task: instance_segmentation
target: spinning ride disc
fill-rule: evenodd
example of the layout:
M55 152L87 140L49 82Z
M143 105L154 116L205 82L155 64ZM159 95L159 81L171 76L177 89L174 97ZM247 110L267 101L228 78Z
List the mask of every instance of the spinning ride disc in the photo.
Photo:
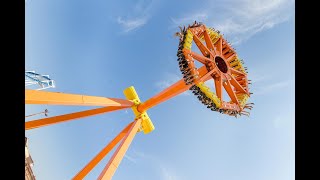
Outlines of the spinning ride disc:
M180 37L180 40L177 55L180 69L183 75L186 85L192 85L190 89L194 95L196 95L200 102L212 110L215 111L237 117L237 115L249 115L249 112L243 111L246 108L251 110L253 103L247 103L251 93L249 91L248 84L250 84L247 78L247 68L243 66L243 60L239 59L235 51L228 42L224 39L220 33L212 28L207 28L204 24L195 22L195 23L188 27L180 28L181 31L175 34ZM206 67L206 69L210 75L204 80L199 78L199 70L196 66L194 60L196 60ZM203 82L209 80L214 80L215 93ZM201 54L197 53L192 50L192 43L193 41L199 50L200 50ZM230 100L228 102L223 99L223 88L224 88Z

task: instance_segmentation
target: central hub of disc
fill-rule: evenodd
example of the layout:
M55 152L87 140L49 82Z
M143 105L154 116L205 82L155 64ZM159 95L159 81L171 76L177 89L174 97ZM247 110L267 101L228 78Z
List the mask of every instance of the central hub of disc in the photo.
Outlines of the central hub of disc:
M227 73L228 69L228 67L226 63L223 58L222 58L218 56L216 56L215 59L215 63L220 71L223 73Z

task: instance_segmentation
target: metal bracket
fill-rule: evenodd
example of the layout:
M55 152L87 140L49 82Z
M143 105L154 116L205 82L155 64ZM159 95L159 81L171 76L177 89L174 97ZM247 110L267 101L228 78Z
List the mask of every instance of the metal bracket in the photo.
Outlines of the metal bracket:
M137 109L138 105L142 104L141 103L140 99L134 87L132 86L130 86L123 91L125 96L126 96L126 99L132 101L134 104L131 109L132 109L135 116L136 116L136 120L140 118L142 119L141 126L138 131L138 132L143 131L145 135L146 134L147 134L154 130L155 128L151 120L146 111L142 112L139 112Z

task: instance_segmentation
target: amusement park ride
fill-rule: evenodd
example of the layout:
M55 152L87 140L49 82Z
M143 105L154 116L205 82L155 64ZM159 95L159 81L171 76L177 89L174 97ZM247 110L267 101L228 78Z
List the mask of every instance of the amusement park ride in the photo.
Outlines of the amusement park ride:
M247 70L243 65L243 61L239 59L236 52L217 30L207 27L201 23L194 22L191 26L180 28L180 31L175 34L180 38L177 55L179 66L183 76L182 79L146 101L142 103L133 86L129 87L123 91L126 99L109 98L72 94L31 90L25 90L25 104L69 105L94 106L103 106L99 108L34 120L25 122L25 130L33 129L86 117L105 113L122 109L131 108L136 118L130 123L107 145L81 170L72 178L77 180L82 179L119 143L120 143L116 150L97 179L111 179L133 139L138 132L143 131L146 135L155 129L153 124L147 113L147 110L159 104L184 92L190 90L196 95L200 102L213 111L236 117L242 115L250 115L244 109L251 109L253 103L247 103L250 96L248 85L250 80L247 79ZM204 82L214 80L215 93ZM199 54L192 50L193 41L202 54ZM231 100L227 101L223 97L223 87ZM198 61L202 66L196 67L195 61Z

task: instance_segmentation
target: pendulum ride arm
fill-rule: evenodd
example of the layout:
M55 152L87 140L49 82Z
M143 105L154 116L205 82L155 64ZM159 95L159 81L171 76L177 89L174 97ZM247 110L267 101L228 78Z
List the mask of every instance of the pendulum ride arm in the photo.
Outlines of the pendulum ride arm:
M124 155L129 147L133 139L137 133L142 121L142 119L140 118L136 120L135 121L121 143L118 147L106 166L105 167L101 173L98 178L100 180L110 180L115 172L124 156Z
M132 126L133 122L131 122L127 127L122 130L109 144L105 146L105 148L100 151L82 170L76 175L71 179L73 180L80 180L84 178L102 159L125 137L129 130Z
M55 92L51 92L32 90L25 90L25 104L40 104L61 105L71 105L92 106L114 106L131 107L134 103L130 101L122 99L113 98L109 98L93 96L89 96L74 94L61 93Z
M61 115L45 118L25 122L25 130L29 130L31 129L38 128L46 126L55 124L69 121L74 120L81 118L92 116L100 114L114 111L123 109L129 107L113 106L107 106L109 107L105 107L88 110L72 113Z
M121 141L121 143L116 150L103 170L99 176L98 179L106 180L110 180L115 172L120 163L123 158L133 139L137 133L141 125L142 120L143 119L139 118L132 122L125 128L101 151L76 175L71 179L74 180L80 180L84 178L105 156Z
M156 105L161 103L184 92L188 90L193 84L186 85L183 79L177 82L164 90L146 101L138 106L137 109L139 112L143 112L152 107L156 106ZM205 66L204 66L200 68L199 71L200 80L202 80L206 81L209 76L211 75L210 72L207 71Z
M25 122L25 130L29 130L35 128L46 126L58 123L64 122L81 118L100 114L131 107L135 104L132 101L123 99L109 98L93 96L87 96L83 95L62 93L50 92L31 90L25 90L25 104L38 104L61 105L71 105L94 106L108 106L95 109L88 110L67 114L46 118Z

